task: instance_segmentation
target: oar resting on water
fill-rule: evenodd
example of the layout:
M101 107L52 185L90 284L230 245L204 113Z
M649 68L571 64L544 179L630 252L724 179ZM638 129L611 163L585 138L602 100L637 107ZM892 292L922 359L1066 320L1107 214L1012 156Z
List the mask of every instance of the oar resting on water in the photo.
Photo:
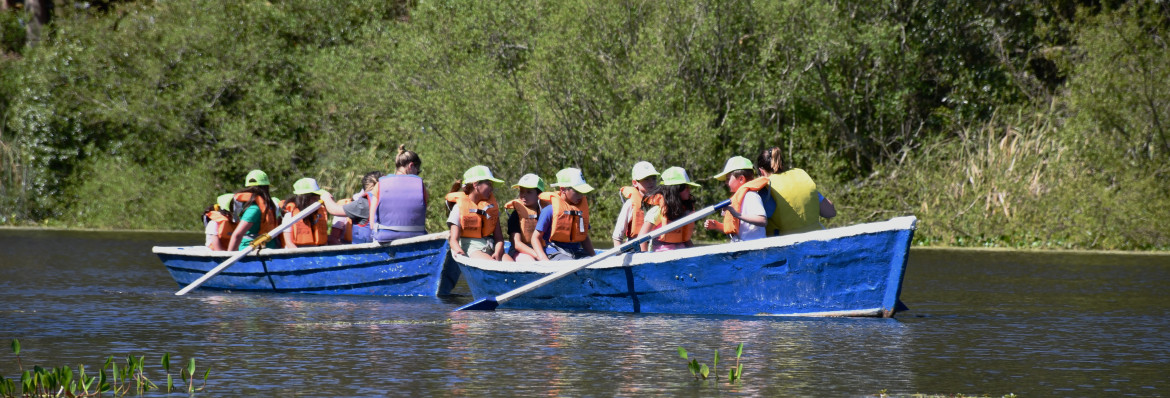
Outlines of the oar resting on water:
M492 311L501 304L513 298L541 287L594 264L604 259L636 248L643 243L681 227L688 225L729 205L731 200L726 200L715 205L697 211L681 219L668 224L645 235L629 241L619 246L604 252L592 258L584 264L548 275L518 288L495 297L485 297L458 308L454 311L473 310Z
M203 283L223 270L232 265L251 252L261 248L274 237L279 235L286 229L307 216L314 213L317 209L323 205L324 200L319 200L300 212L290 220L262 235L249 244L249 246L239 251L229 259L223 262L190 284L175 293L175 295L181 296L196 288Z

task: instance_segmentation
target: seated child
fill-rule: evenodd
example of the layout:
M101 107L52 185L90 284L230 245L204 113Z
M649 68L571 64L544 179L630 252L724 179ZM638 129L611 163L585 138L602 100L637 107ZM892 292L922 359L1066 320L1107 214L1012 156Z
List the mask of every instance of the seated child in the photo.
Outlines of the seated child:
M765 225L767 221L767 215L760 192L768 192L768 177L755 178L753 165L749 159L739 156L734 156L727 161L722 172L713 177L717 180L726 181L731 193L731 205L723 210L724 221L706 220L704 225L707 230L719 230L729 235L732 241L744 241L764 238L766 234Z
M661 174L662 179L657 187L649 192L645 200L646 204L653 206L646 213L645 220L640 230L639 237L647 235L652 231L661 228L673 221L681 219L694 211L695 201L689 189L700 186L692 182L684 169L677 167L670 167ZM643 251L665 251L693 247L692 237L694 225L690 224L666 233L654 239L641 245Z
M513 188L519 188L519 197L505 204L504 207L511 210L508 223L508 235L511 247L506 258L510 257L516 261L535 261L539 256L533 247L531 239L536 227L541 209L539 195L547 189L544 180L534 174L525 174Z
M452 255L457 255L502 261L507 254L503 250L504 242L499 220L500 211L493 191L495 182L504 182L495 178L487 166L477 165L467 170L463 175L462 188L454 190L446 196L446 200L453 204L446 223L450 226L449 244Z

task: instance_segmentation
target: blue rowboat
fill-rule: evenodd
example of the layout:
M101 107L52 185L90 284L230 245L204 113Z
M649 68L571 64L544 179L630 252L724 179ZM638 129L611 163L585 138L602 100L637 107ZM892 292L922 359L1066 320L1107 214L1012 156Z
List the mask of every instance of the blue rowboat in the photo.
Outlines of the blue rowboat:
M898 300L917 218L910 216L886 221L763 239L652 253L627 253L614 256L501 304L501 308L604 311L646 313L805 316L858 316L893 317L896 312L905 309ZM560 270L570 269L584 261L507 263L459 256L455 258L475 299L494 297Z
M248 255L202 284L201 289L259 292L398 296L431 296L448 294L459 278L459 270L451 260L446 231L397 241L386 244L373 243L288 249L263 249ZM200 247L154 247L152 251L157 254L179 286L186 286L231 256L236 252L216 252Z

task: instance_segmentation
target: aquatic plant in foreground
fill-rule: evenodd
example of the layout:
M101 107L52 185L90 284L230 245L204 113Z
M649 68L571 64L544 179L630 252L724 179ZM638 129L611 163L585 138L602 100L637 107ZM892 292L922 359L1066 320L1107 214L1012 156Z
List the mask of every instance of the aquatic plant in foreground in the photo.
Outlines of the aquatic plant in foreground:
M151 390L163 390L148 378L145 371L145 356L127 356L125 363L121 366L115 361L113 356L109 356L93 378L87 372L84 365L78 365L76 374L67 366L46 369L36 365L30 370L24 370L20 354L21 348L19 340L13 339L11 343L12 352L16 357L17 366L21 373L19 389L16 380L5 378L0 374L0 397L85 397L100 396L107 392L116 397L124 396L132 392L139 395ZM195 387L196 364L194 358L190 358L184 367L180 369L180 378L186 385L188 394L204 390L211 368L206 369L203 375L203 386ZM169 393L175 390L170 367L170 353L164 353L161 360L161 365L166 375L165 391Z
M679 356L683 359L690 359L687 364L690 371L697 381L700 377L705 380L713 375L717 382L718 379L717 367L719 359L719 351L715 350L710 369L706 364L698 362L698 359L693 359L689 358L687 351L681 345L678 349ZM743 350L743 343L739 343L736 348L736 364L729 370L728 381L732 383L737 382L742 376L743 366L740 360Z

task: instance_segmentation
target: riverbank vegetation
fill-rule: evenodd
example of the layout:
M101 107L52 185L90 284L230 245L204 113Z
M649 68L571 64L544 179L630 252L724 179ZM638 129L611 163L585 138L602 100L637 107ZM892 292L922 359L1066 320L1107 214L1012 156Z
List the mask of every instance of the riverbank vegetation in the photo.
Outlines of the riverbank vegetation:
M165 353L162 357L160 363L165 373L166 382L162 387L156 384L146 375L145 356L127 356L121 368L113 357L108 357L93 377L88 373L84 365L78 365L76 374L69 366L44 368L38 365L26 370L21 359L21 346L18 339L11 339L11 349L21 373L18 378L7 379L0 375L0 397L98 397L108 394L115 397L121 397L130 394L141 396L146 392L153 390L167 393L178 392L171 370L170 353ZM195 359L190 357L185 366L179 369L179 387L186 385L186 392L190 397L197 391L204 391L210 371L210 367L203 372L203 386L196 387L197 377Z
M277 197L290 194L292 180L313 176L339 198L353 193L367 170L390 171L398 144L420 153L433 199L471 165L486 164L510 183L529 171L551 178L560 167L579 167L598 190L592 200L594 239L604 239L620 206L616 192L637 160L685 168L705 186L695 192L702 203L713 203L729 194L712 178L731 155L755 158L764 147L781 146L790 165L806 169L838 207L832 227L910 214L920 218L917 245L1170 250L1170 72L1170 6L1157 2L1091 1L773 1L577 2L554 0L467 1L231 2L168 1L78 2L59 0L33 46L27 35L30 18L19 8L0 12L0 224L111 228L199 229L199 214L218 194L236 189L249 169L261 168L271 175ZM440 231L445 207L431 202L428 228Z

